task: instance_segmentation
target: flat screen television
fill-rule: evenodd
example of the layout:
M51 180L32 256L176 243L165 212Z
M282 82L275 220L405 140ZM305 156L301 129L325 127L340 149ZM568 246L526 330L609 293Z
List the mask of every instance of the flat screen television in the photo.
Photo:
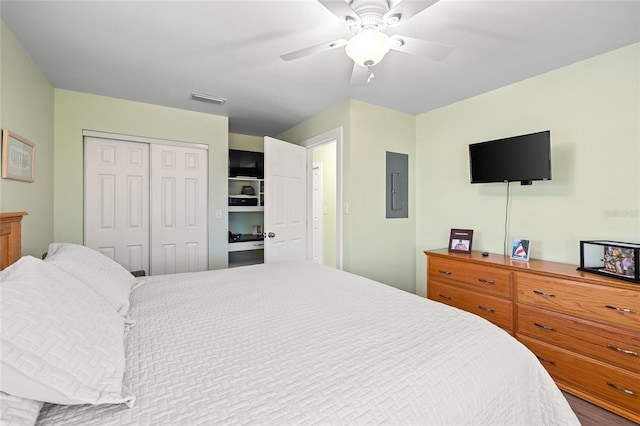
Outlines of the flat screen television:
M469 144L469 154L471 183L509 182L520 181L522 185L528 185L537 180L551 180L550 130L540 132L477 143Z
M249 177L263 179L264 177L264 154L260 152L229 149L229 177Z

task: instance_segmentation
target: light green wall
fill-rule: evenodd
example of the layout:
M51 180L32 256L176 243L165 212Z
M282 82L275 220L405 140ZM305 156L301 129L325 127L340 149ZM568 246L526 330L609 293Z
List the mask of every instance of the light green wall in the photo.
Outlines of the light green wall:
M229 149L233 149L250 151L259 152L264 152L264 137L259 137L234 133L229 133Z
M336 143L330 143L313 149L313 163L317 163L321 164L322 170L322 188L323 210L322 223L323 259L323 264L333 267L336 267L336 245L337 235L336 212L336 202L337 198L336 185Z
M35 144L35 181L31 183L6 179L0 179L0 211L4 212L25 211L29 214L23 218L22 248L23 254L39 257L47 250L48 246L53 240L53 193L54 89L50 83L3 22L0 25L0 125L22 136Z
M219 116L70 91L55 88L55 118L54 229L55 241L82 243L83 239L83 140L82 131L87 130L203 144L209 144L209 268L214 269L227 267L227 228L228 224L227 191L228 156L228 118ZM222 213L222 219L215 219L215 212L218 208Z
M349 213L343 216L343 251L344 269L414 293L415 285L415 216L413 175L414 171L415 116L354 100L348 100L321 113L280 135L280 139L298 143L338 127L343 126L343 201L349 205ZM386 151L409 154L409 219L385 219L385 165Z
M351 199L352 235L352 270L409 292L415 292L415 231L416 219L414 178L415 170L415 116L361 102L354 100L352 111L351 165L350 169L352 189ZM409 192L408 196L409 218L386 219L386 151L407 154L409 163Z
M579 240L599 239L640 242L640 44L635 44L418 116L416 130L416 161L419 165L416 176L417 222L417 293L425 294L426 261L422 250L446 246L451 228L474 228L473 249L503 253L506 184L469 184L468 144L493 139L549 129L551 133L552 157L552 181L534 182L532 186L512 185L508 243L518 236L532 239L532 258L579 264Z

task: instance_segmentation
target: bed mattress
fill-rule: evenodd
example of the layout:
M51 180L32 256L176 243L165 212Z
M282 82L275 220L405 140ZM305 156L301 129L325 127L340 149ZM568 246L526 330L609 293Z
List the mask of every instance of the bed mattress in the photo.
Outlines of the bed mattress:
M532 353L505 332L477 316L396 289L374 281L323 266L306 263L274 263L225 270L151 277L132 292L130 315L135 324L125 336L126 362L125 384L138 398L133 408L122 405L78 406L44 405L36 424L45 425L99 424L103 425L294 424L557 424L562 425L579 424L563 396Z

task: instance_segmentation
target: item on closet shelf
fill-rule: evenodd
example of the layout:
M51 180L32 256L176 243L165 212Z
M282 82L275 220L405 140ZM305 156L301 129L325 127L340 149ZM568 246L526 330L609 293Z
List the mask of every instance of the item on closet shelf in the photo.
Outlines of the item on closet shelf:
M598 240L594 241L580 241L580 266L578 270L609 276L613 278L621 279L640 284L640 272L638 266L638 257L640 254L640 244L605 240Z
M249 195L254 196L255 194L255 190L253 187L253 186L248 185L244 185L241 190L241 194L245 195Z
M253 196L241 195L235 195L233 196L229 196L229 206L258 206L258 197Z

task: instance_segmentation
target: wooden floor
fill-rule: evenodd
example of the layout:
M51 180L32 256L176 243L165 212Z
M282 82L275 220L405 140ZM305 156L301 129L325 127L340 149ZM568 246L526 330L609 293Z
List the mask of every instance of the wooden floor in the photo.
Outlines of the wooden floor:
M582 426L634 426L638 424L600 408L588 402L567 393L563 392L571 407L576 414Z

